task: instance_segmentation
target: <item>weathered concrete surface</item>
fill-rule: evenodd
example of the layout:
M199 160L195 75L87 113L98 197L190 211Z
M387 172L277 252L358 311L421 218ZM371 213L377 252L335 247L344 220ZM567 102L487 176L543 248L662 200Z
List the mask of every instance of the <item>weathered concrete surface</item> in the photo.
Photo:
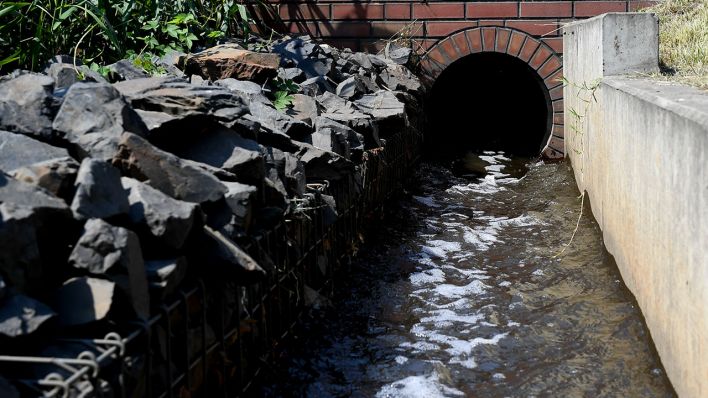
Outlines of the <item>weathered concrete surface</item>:
M708 255L708 94L694 89L632 76L611 75L657 71L657 21L652 14L608 14L567 26L564 30L564 75L571 84L565 87L566 154L571 159L579 188L589 196L594 214L602 230L606 247L614 256L626 284L635 296L642 310L659 354L677 393L683 397L708 397Z

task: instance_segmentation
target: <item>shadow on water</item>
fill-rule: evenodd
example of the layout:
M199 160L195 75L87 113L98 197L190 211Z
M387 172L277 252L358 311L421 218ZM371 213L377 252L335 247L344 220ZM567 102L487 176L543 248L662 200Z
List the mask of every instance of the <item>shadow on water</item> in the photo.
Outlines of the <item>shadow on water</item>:
M636 302L622 282L612 256L605 250L599 228L586 207L574 240L561 257L557 256L574 232L580 209L580 198L568 164L544 164L521 158L510 158L499 152L485 152L478 155L469 154L458 161L446 164L423 163L406 197L390 207L385 221L368 235L368 241L343 277L330 306L312 311L289 343L281 361L257 392L265 396L348 397L566 396L571 397L669 397L676 396L663 370Z

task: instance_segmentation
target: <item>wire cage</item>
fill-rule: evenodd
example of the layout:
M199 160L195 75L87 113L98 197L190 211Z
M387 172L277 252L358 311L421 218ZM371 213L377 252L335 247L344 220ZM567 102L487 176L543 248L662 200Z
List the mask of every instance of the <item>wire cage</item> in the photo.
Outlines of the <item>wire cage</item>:
M335 274L347 263L355 250L367 216L378 209L394 194L401 191L419 157L422 141L421 133L412 127L386 138L383 148L365 152L356 173L337 181L320 181L307 184L308 201L275 227L252 237L241 247L267 270L267 278L256 283L244 284L229 280L200 279L187 282L145 322L134 322L90 339L64 339L67 349L57 356L0 356L0 367L31 367L38 376L16 380L38 397L229 397L246 395L259 375L273 363L280 346L306 310L321 297L331 297L336 281Z

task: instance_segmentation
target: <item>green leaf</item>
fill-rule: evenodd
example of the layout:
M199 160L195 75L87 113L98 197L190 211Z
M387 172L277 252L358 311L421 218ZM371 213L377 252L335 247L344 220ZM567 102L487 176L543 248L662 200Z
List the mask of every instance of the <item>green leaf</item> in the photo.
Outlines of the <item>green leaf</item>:
M245 22L249 22L248 11L245 6L246 5L238 4L237 3L236 7L239 13L241 20Z
M0 68L5 65L13 62L20 59L21 50L19 49L15 51L15 53L4 59L0 60Z
M285 109L292 104L294 97L285 91L278 91L274 94L275 98L273 104L277 110L281 111Z
M70 7L59 15L58 19L63 21L64 20L68 18L77 8L76 6L70 6Z
M4 15L13 11L17 9L19 9L25 6L26 6L31 4L27 2L21 2L9 3L2 2L5 4L9 4L8 6L0 10L0 17L4 16Z

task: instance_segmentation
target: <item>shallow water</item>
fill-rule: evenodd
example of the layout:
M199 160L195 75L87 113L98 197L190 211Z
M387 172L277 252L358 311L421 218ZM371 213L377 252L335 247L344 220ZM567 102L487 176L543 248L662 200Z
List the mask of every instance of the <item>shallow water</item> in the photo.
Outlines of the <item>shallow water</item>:
M350 397L556 397L669 397L675 395L663 371L637 305L623 283L612 257L605 251L599 229L586 206L573 241L561 255L577 224L582 204L568 164L527 163L524 159L510 159L501 153L487 152L478 156L470 154L452 168L422 163L411 192L393 209L379 231L375 230L345 277L330 307L314 312L299 331L261 393L268 396Z

